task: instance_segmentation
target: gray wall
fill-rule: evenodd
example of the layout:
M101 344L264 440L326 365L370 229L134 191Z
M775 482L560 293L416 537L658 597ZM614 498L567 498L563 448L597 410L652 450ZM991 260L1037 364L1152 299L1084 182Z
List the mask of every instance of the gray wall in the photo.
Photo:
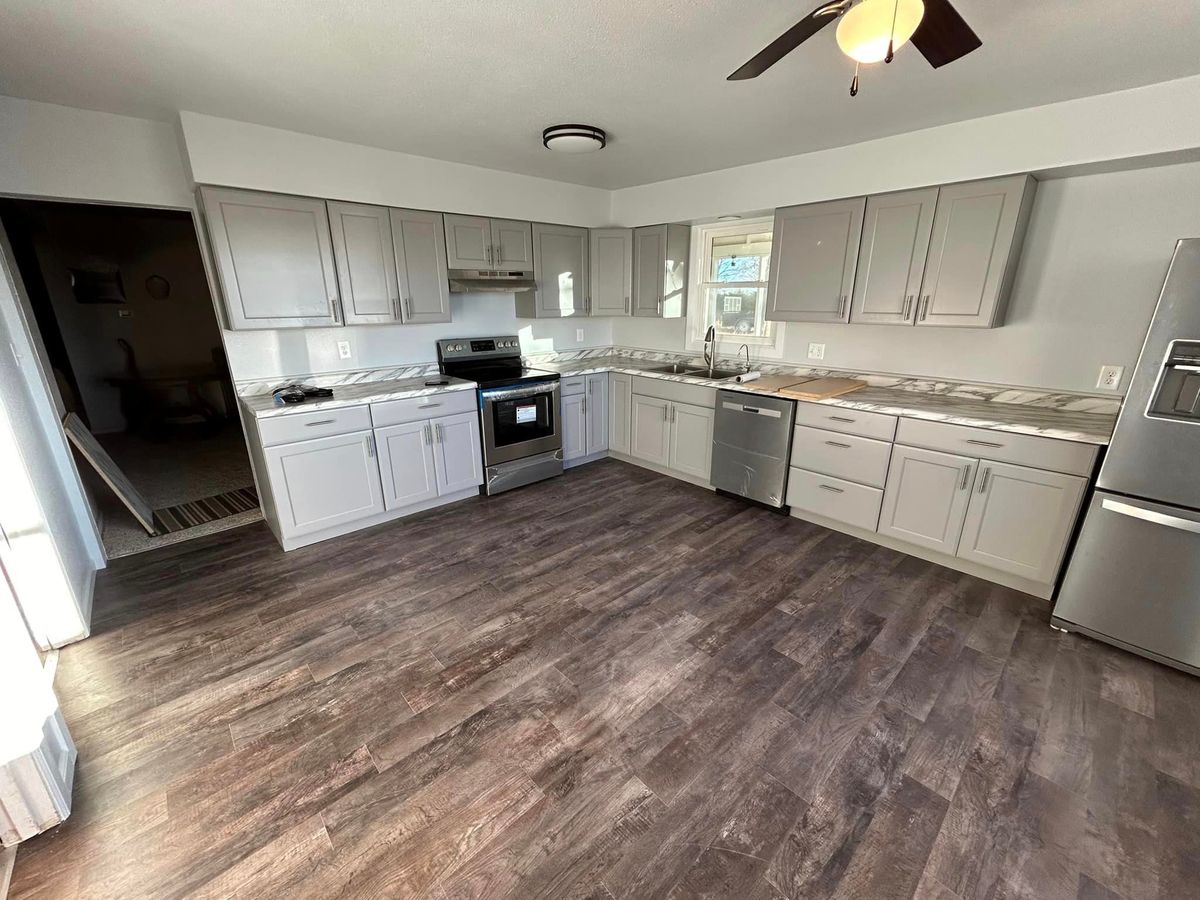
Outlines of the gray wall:
M992 382L1077 391L1094 391L1101 364L1126 366L1124 389L1141 345L1176 239L1200 236L1200 162L1044 181L1040 185L1005 326L995 330L916 329L869 325L786 325L784 359L805 365L809 341L826 343L825 365L853 370L915 374L947 379ZM685 325L680 321L615 320L614 342L648 349L685 350Z

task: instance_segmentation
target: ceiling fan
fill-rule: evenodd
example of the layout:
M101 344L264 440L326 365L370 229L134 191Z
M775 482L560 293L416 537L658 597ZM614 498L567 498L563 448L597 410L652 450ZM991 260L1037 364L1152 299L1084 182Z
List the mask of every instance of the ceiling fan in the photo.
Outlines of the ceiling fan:
M892 62L895 51L911 40L934 69L944 66L979 48L983 43L948 0L835 0L817 8L726 78L732 81L755 78L833 21L839 19L836 37L841 50L857 63L851 86L851 96L857 96L859 84L858 67L862 63Z

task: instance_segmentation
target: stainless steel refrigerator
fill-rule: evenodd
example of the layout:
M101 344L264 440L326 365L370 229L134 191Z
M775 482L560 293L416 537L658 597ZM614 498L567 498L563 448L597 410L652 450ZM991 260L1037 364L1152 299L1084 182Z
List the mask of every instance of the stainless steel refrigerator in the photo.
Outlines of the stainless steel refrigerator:
M1053 612L1053 625L1088 635L1185 670L1200 675L1200 238L1179 241L1160 297Z

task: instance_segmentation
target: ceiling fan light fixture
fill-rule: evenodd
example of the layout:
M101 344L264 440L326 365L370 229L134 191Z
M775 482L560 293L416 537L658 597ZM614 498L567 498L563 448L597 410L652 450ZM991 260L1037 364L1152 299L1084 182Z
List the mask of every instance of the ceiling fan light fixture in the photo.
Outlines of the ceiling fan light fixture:
M575 124L564 124L544 128L542 139L545 148L559 152L576 154L591 152L604 148L607 141L606 133L602 129L587 125Z
M875 63L884 61L888 55L890 46L894 52L910 40L920 24L925 12L924 0L863 0L844 14L838 24L836 35L838 45L845 54L859 63Z

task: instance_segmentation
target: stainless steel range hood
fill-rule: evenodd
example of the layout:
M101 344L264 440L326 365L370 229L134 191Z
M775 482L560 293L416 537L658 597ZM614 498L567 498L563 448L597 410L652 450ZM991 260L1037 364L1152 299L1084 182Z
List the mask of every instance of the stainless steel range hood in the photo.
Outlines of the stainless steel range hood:
M450 293L516 293L535 290L535 281L532 272L522 271L461 270L449 270L448 275Z

